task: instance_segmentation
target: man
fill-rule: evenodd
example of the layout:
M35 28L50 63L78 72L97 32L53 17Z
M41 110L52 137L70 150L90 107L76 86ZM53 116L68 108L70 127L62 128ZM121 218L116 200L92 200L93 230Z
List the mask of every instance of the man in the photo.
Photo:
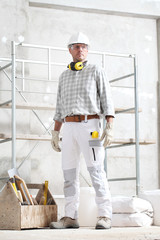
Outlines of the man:
M98 209L98 220L96 225L96 229L109 229L111 225L112 210L110 193L104 169L104 149L111 143L113 136L113 127L114 109L111 96L109 83L106 78L105 73L101 68L86 61L88 53L89 39L82 33L80 32L73 35L70 39L68 45L69 51L74 61L68 66L69 68L62 73L59 80L59 84L57 98L56 112L54 118L55 122L54 131L52 131L52 146L55 151L60 152L61 150L59 143L59 133L63 122L62 153L62 166L64 177L65 212L65 216L58 222L53 222L50 224L50 228L58 229L67 228L79 228L78 219L79 193L79 173L80 153L83 154L96 194L96 201ZM104 140L103 145L92 146L90 143L92 139L92 133L96 131L96 136L101 133L100 116L104 116L106 120L106 125L99 143Z

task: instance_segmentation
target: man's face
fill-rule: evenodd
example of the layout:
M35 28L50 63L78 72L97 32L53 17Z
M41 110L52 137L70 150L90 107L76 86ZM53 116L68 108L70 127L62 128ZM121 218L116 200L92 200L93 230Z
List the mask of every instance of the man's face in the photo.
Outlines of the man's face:
M86 61L86 60L88 53L88 46L85 44L75 44L70 47L72 48L69 48L69 51L72 56L74 62L82 62Z

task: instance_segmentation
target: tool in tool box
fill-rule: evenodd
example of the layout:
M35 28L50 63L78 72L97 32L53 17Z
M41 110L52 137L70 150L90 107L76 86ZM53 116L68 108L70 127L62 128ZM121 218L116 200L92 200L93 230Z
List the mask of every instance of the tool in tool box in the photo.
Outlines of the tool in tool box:
M27 187L23 179L21 177L20 179L19 173L17 169L18 168L13 168L9 170L8 169L8 173L11 179L12 178L13 178L15 183L14 189L17 188L15 189L20 190L19 196L19 198L17 194L17 196L20 200L22 202L26 202L26 204L33 205L34 205L34 204L30 195ZM22 199L20 195L20 193L22 195Z
M17 190L17 194L18 198L19 199L22 204L23 202L23 200L22 195L20 190Z
M18 198L17 188L15 182L15 178L13 177L8 180L11 182L11 183Z
M47 199L48 189L48 181L45 181L44 190L44 198L45 196L44 205L48 204L47 203Z
M25 201L30 205L34 205L34 204L31 197L27 187L23 179L16 175L14 176L15 178L15 180L18 188L21 192L24 202Z

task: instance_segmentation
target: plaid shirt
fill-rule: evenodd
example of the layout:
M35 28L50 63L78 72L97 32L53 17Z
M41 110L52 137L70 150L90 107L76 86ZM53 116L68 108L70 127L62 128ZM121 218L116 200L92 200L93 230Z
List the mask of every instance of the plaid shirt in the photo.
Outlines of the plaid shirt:
M105 116L108 115L114 116L114 109L111 94L109 83L107 80L105 73L103 69L95 65L87 63L85 67L80 71L74 71L67 69L60 75L59 82L57 97L56 112L54 118L55 121L63 122L63 120L66 116L75 115L91 115L96 114Z

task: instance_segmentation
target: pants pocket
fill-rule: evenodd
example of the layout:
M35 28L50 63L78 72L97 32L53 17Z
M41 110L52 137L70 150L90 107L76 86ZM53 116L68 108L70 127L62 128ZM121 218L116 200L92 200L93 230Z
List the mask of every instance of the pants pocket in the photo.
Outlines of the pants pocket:
M89 140L89 145L91 153L91 156L92 162L96 163L97 162L99 163L103 161L104 159L104 149L102 143L99 139L95 140Z

